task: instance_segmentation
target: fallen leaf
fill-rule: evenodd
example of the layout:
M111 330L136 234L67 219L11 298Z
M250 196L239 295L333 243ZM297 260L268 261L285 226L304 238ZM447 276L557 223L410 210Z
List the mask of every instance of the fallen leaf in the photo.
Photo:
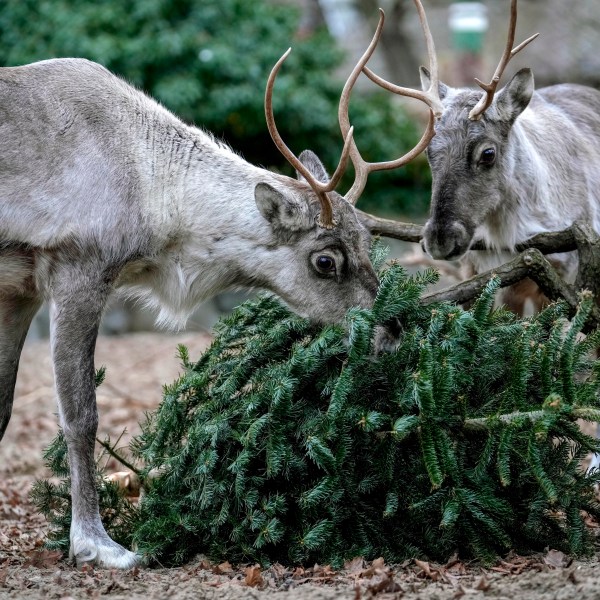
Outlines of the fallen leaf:
M313 576L323 578L323 577L327 578L335 575L335 571L332 569L331 565L326 565L320 566L322 565L315 564L312 570L313 572Z
M290 571L285 567L279 563L275 563L269 568L269 572L278 580L279 580L290 574Z
M263 585L264 581L261 574L260 565L253 565L255 566L247 567L244 572L245 574L245 585L252 587L259 587Z
M465 576L467 573L467 569L464 563L458 560L450 566L446 565L445 570L448 574L455 576Z
M127 497L139 497L140 493L140 480L136 473L129 471L119 471L104 476L104 480L116 484L119 490L123 491Z
M432 570L430 565L428 562L419 560L420 559L414 559L415 564L425 573L425 575L434 581L438 580L440 576L439 572Z
M393 593L401 591L402 589L399 583L395 581L395 579L390 572L384 574L381 580L376 583L371 584L367 586L367 590L371 595L375 595L379 593Z
M300 567L296 567L293 572L291 576L295 579L299 579L302 578L306 576L306 571L304 568Z
M581 584L581 579L576 572L576 568L572 568L568 571L566 579L577 586L580 582Z
M23 565L23 567L30 567L30 566L42 569L49 568L56 565L61 560L63 553L58 550L41 549L41 550L36 549L36 550L29 551L24 553L27 559Z
M231 564L227 561L215 566L212 570L214 574L224 574L231 573L233 572L233 568Z
M531 569L540 571L543 567L540 558L528 558L520 556L511 551L505 560L500 560L498 565L489 569L499 573L515 575L520 575L523 571Z
M458 553L455 552L448 560L446 564L444 565L446 569L452 568L455 564L459 562Z
M479 591L486 591L490 588L491 584L491 582L487 579L485 575L482 575L479 579L475 585L475 589Z
M571 565L572 559L560 551L550 549L544 557L543 560L544 563L552 568L563 568Z
M584 521L587 527L596 529L600 527L600 525L594 516L593 516L588 513L584 513Z
M364 568L365 564L363 557L356 557L344 563L344 569L351 573L357 573L361 572Z

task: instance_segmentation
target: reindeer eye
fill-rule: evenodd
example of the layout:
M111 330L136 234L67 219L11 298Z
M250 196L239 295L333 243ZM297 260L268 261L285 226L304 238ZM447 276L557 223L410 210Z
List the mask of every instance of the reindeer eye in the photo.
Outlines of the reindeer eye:
M494 148L485 148L482 152L480 157L479 164L490 166L494 164L496 156L496 152Z
M334 260L332 257L325 255L320 255L316 257L315 263L316 269L325 274L333 273L336 269L336 265Z

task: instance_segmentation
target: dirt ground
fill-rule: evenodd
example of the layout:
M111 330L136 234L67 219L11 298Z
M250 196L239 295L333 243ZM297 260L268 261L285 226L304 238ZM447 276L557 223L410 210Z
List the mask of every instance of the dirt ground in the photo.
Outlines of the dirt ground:
M349 562L343 570L335 572L328 566L298 567L294 565L275 565L265 571L254 565L212 565L201 556L185 567L173 569L136 569L126 572L87 569L77 570L59 555L42 548L47 524L28 501L28 493L34 478L47 476L42 459L42 451L55 435L57 426L48 342L31 342L26 345L22 359L12 420L0 448L0 598L60 599L105 597L150 600L168 598L179 600L202 598L225 600L232 598L332 599L395 598L410 600L490 599L533 600L600 600L600 564L598 556L586 561L575 561L551 549L542 555L531 557L509 556L488 569L453 559L443 566L412 560L400 565L387 565L380 560L367 564L359 558ZM188 345L192 357L197 356L210 340L203 334L168 335L137 334L119 337L101 338L98 343L97 365L107 365L107 377L98 394L101 427L99 435L110 434L114 440L126 426L129 435L136 434L143 412L154 409L160 401L162 384L174 380L179 370L176 349L178 342Z

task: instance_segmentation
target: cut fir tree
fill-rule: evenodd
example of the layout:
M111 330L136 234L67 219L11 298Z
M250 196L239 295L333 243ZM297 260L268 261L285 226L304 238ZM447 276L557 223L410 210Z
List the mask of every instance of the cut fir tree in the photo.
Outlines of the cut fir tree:
M584 515L600 516L593 489L600 475L583 471L581 460L588 452L600 450L599 442L581 432L575 419L600 419L600 364L589 358L600 342L600 334L578 336L593 301L584 294L576 318L567 322L562 305L555 303L533 318L521 319L491 306L498 283L493 278L469 311L450 304L423 305L418 301L424 289L438 278L433 270L411 277L396 263L382 269L380 290L372 310L351 309L343 326L315 327L269 296L245 303L217 326L213 344L194 364L181 347L185 374L166 389L161 406L148 418L131 448L147 490L136 508L98 475L98 485L106 528L114 538L161 564L180 564L200 552L215 560L334 564L356 556L395 562L412 556L444 561L454 552L488 561L512 548L522 552L551 547L579 555L590 550L592 541ZM47 453L48 464L62 483L37 482L33 492L34 501L53 526L49 545L68 548L70 502L64 445L59 437ZM397 318L403 329L395 351L373 355L372 341L377 327Z

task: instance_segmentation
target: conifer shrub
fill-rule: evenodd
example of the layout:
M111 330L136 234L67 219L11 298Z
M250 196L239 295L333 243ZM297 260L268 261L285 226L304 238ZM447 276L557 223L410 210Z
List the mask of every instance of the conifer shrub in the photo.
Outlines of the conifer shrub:
M562 304L552 304L537 316L522 320L492 305L498 281L493 279L469 311L447 303L425 306L419 301L424 289L438 278L433 270L409 277L401 266L392 263L382 270L380 290L372 310L351 309L343 326L315 327L269 296L245 303L217 326L213 345L194 363L180 347L185 373L166 389L159 409L148 417L131 448L147 490L136 508L97 475L103 513L110 535L162 564L180 564L200 552L215 560L334 564L355 556L396 562L412 556L444 561L454 552L488 561L509 550L532 551L548 546L578 555L590 551L592 542L584 515L600 516L593 489L600 475L583 471L581 460L588 452L600 450L597 440L582 433L575 419L599 420L599 363L589 358L600 339L598 332L581 339L578 335L593 299L584 295L576 317L568 323ZM47 452L47 460L62 483L37 482L33 499L54 525L49 544L61 548L68 546L69 485L64 444L59 438ZM397 318L404 328L395 351L374 355L372 345L375 328ZM375 261L381 262L382 250L375 248Z

